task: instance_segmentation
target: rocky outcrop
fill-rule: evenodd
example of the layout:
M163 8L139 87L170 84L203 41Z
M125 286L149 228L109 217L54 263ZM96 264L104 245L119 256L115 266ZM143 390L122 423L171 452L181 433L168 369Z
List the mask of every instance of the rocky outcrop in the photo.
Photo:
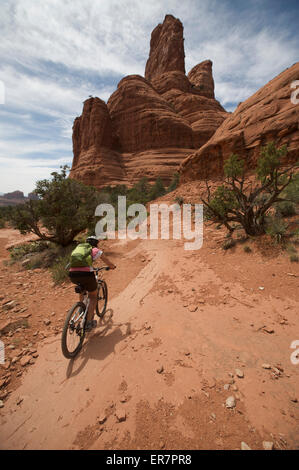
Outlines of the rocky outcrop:
M5 193L3 196L3 198L7 199L16 200L24 199L24 193L21 191L17 190L9 193Z
M154 78L159 76L167 72L178 71L185 74L185 56L184 49L183 26L179 19L174 18L172 15L166 15L163 24L159 24L153 31L151 37L149 58L146 65L145 72L145 76L146 80L150 81Z
M223 175L223 165L226 159L233 153L237 154L245 158L248 169L254 168L260 153L261 147L270 141L274 141L279 146L286 144L288 148L287 161L297 160L299 156L299 105L293 104L291 100L291 85L293 81L298 80L299 74L299 61L291 67L287 69L268 83L247 100L239 104L237 108L222 124L207 143L187 157L180 167L181 181L185 182L197 179L210 178Z
M73 127L73 147L74 157L70 177L98 187L110 184L123 184L131 185L143 176L147 176L151 182L159 176L163 178L164 183L168 183L184 158L205 143L228 115L214 97L214 83L212 75L212 61L205 61L190 71L191 80L185 74L183 27L180 21L171 15L166 15L164 22L156 27L152 33L149 58L145 70L145 78L138 75L127 76L120 81L116 90L105 104L100 98L91 98L85 101L82 115L75 119Z
M214 82L212 72L212 61L206 60L192 68L188 74L188 78L191 84L192 84L192 88L200 92L200 95L208 98L215 99L214 90Z
M189 124L177 113L173 109L170 105L145 79L140 76L133 75L125 78L119 83L117 91L110 98L107 104L113 125L117 131L122 153L130 153L161 148L193 148L192 130Z

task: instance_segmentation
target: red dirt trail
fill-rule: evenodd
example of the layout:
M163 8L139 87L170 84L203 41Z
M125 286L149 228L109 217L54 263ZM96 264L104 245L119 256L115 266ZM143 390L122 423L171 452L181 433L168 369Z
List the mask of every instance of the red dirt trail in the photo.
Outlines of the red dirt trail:
M240 449L243 441L252 449L263 449L263 441L273 442L276 449L299 449L299 366L291 362L291 343L299 338L298 264L290 262L284 253L272 253L262 246L252 245L253 253L245 253L241 244L229 251L221 250L224 233L205 227L203 248L197 251L184 251L183 241L172 240L105 241L102 248L118 268L105 275L109 290L108 310L102 322L86 338L81 352L75 360L69 361L62 356L60 342L62 328L67 311L77 298L72 285L67 283L55 288L48 271L39 269L28 271L20 267L4 265L1 272L0 305L12 299L18 304L11 310L1 309L0 321L22 319L20 326L1 336L5 349L5 364L0 366L0 399L3 405L0 409L0 449ZM14 230L4 229L0 231L0 258L8 258L5 247L20 238ZM235 397L235 408L227 409L225 403L229 396ZM272 368L264 369L266 363Z

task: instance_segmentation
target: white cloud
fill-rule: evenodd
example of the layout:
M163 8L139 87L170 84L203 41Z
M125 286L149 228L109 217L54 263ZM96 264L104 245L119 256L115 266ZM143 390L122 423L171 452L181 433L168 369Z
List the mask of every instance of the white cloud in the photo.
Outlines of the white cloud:
M116 88L117 80L128 74L143 74L149 51L151 33L155 26L163 21L165 14L172 14L184 23L186 72L204 59L211 59L213 63L216 97L229 110L247 98L265 83L297 60L297 50L296 38L290 39L285 15L280 15L281 23L274 23L269 16L266 24L262 23L260 12L264 2L251 0L252 7L243 14L226 2L218 0L165 0L161 2L150 0L143 2L136 0L46 0L40 2L32 0L1 0L0 80L5 83L6 105L0 105L0 158L10 157L11 161L22 158L22 165L29 164L28 173L22 168L27 177L35 171L24 155L36 154L36 150L60 158L71 152L71 133L74 118L81 114L83 101L90 95L97 96L106 101ZM12 170L7 168L7 178L3 177L1 184L7 184ZM0 175L4 175L3 160Z
M0 187L4 188L4 192L11 192L17 190L17 189L23 191L25 195L34 190L36 181L43 179L49 179L52 171L59 171L60 167L70 162L62 158L55 158L52 160L25 158L6 158L0 157ZM3 170L5 167L5 173Z

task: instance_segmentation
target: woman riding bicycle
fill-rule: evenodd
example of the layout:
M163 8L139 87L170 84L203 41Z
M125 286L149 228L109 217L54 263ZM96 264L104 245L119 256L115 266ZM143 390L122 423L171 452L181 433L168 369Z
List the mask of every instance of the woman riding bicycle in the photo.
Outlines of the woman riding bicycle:
M94 318L97 295L97 284L93 270L92 263L99 258L111 269L115 269L116 267L103 253L103 251L98 248L99 240L96 236L89 236L86 240L86 244L91 245L92 249L89 255L91 257L89 261L83 260L80 267L80 262L75 262L76 266L70 267L69 274L70 279L74 284L78 284L84 288L88 293L90 302L89 303L88 314L87 318L86 331L89 331L97 326L97 322ZM83 293L80 293L80 301L83 302ZM80 245L76 248L80 249Z

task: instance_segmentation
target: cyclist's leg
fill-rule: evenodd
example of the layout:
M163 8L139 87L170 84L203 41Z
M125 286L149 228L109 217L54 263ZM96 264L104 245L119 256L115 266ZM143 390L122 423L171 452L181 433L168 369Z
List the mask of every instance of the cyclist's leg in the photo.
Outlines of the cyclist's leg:
M94 319L95 310L97 299L97 290L90 292L88 292L89 298L89 305L87 317L87 321L90 322Z

